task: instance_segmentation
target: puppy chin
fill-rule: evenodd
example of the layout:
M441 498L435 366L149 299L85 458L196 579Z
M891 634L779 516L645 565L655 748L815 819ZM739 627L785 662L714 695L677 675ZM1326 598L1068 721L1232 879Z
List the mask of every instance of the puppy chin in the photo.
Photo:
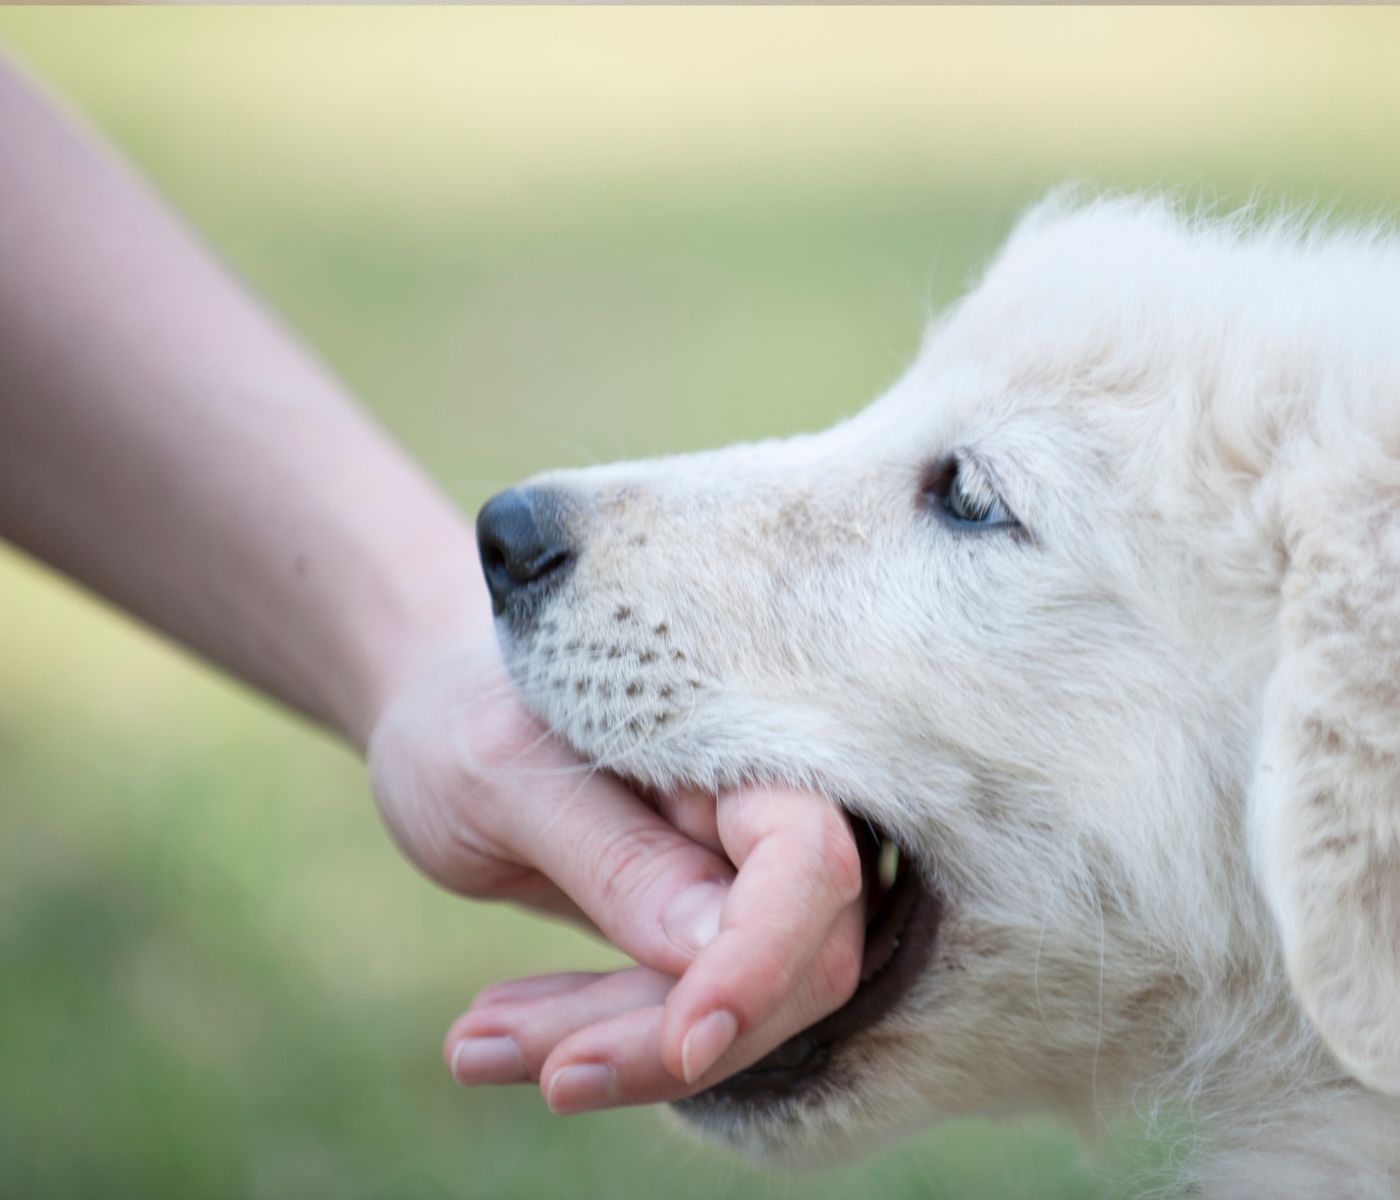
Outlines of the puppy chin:
M770 1107L742 1110L695 1106L690 1100L668 1106L667 1124L687 1135L707 1143L718 1144L757 1165L787 1172L827 1169L870 1152L873 1138L852 1111L856 1105L832 1098L827 1101L785 1107Z

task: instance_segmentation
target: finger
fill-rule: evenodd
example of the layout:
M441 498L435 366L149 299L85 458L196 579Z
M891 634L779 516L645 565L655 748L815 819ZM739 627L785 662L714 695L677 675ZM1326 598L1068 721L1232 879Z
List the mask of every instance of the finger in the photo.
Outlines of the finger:
M661 1046L662 1060L676 1078L691 1082L707 1074L737 1040L767 1023L792 996L810 1023L836 1008L852 994L858 981L863 942L862 875L859 853L845 817L830 802L803 792L750 790L720 798L719 829L725 848L740 870L726 901L718 936L703 949L667 999Z
M541 734L480 769L492 789L510 800L479 806L493 815L492 837L559 886L609 940L638 962L677 976L718 931L719 916L733 871L724 858L689 839L612 777L597 771L580 776L575 758L540 726ZM497 755L510 743L488 729L481 744Z
M583 931L597 937L603 936L595 923L567 896L555 889L536 896L515 900L523 907L574 926Z
M543 1064L556 1045L577 1030L634 1010L659 1005L675 979L641 967L600 975L569 974L530 981L541 988L534 995L505 1003L474 1007L455 1022L444 1041L444 1059L454 1078L461 1084L500 1084L538 1079Z
M517 981L491 989L449 1030L443 1053L455 1078L464 1084L524 1082L538 1077L548 1104L557 1112L567 1114L596 1108L660 1102L691 1094L747 1066L812 1022L811 989L800 980L772 1020L740 1039L705 1074L689 1086L672 1076L660 1059L663 1000L676 981L641 968L605 975L574 973Z
M655 794L653 798L657 810L671 824L688 838L722 855L724 851L718 830L717 799L713 793L685 789Z
M607 973L599 972L564 972L521 978L490 985L475 996L468 1012L474 1012L487 1008L519 1003L550 996L562 992L576 990L600 978ZM458 1023L465 1019L466 1013Z
M685 1095L688 1089L665 1070L657 1054L665 1009L658 1003L597 1022L564 1039L547 1059L540 1073L540 1088L547 1104L559 1116L628 1104L667 1101Z
M669 1101L692 1095L750 1065L811 1022L799 986L770 1021L737 1040L704 1074L689 1084L677 1079L664 1065L659 1054L665 1008L657 1003L610 1016L569 1033L556 1045L540 1069L540 1089L552 1111L564 1115L601 1108Z

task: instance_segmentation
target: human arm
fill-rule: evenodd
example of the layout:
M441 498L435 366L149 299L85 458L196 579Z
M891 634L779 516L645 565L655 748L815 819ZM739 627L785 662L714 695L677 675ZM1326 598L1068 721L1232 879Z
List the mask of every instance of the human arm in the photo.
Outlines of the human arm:
M408 857L437 882L469 896L515 899L546 911L584 917L640 963L724 999L760 1031L777 1008L765 983L695 959L701 942L718 929L733 870L719 846L701 844L606 776L589 777L503 685L472 534L431 482L127 171L0 65L0 535L369 753L381 812ZM775 881L768 888L774 912L791 911L806 936L793 968L801 976L809 944L824 945L835 923L810 917ZM831 822L831 809L811 797L785 838ZM842 997L818 988L810 1019ZM658 1042L633 1045L639 1060L661 1061ZM775 934L760 927L747 940L757 947Z

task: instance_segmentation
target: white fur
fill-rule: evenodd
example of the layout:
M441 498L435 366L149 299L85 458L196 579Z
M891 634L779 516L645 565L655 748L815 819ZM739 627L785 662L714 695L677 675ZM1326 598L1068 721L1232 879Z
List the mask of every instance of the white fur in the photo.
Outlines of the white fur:
M647 784L720 787L759 777L810 784L876 820L911 848L948 905L929 971L899 1009L839 1051L840 1090L731 1127L729 1137L752 1150L796 1158L855 1149L947 1116L1050 1108L1071 1115L1090 1136L1128 1115L1189 1116L1199 1132L1178 1181L1205 1198L1400 1196L1400 922L1400 246L1380 234L1322 232L1296 220L1192 217L1165 200L1056 197L1026 216L975 290L936 322L917 361L889 393L856 417L816 436L543 477L567 494L580 559L536 634L507 644L508 659L535 707L583 752ZM1027 532L959 530L931 513L919 489L930 467L957 450L974 457Z

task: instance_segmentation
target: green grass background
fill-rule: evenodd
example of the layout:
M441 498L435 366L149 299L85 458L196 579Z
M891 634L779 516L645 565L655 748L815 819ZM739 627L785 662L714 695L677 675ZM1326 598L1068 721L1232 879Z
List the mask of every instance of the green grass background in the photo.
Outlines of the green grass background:
M1055 182L1182 187L1192 196L1323 203L1344 214L1388 214L1400 196L1398 14L1377 10L700 10L0 11L0 44L86 114L333 367L469 512L495 488L536 469L820 427L870 399L909 359L929 310L958 292L1025 203ZM653 1111L552 1119L529 1089L464 1093L440 1069L438 1037L477 988L500 976L610 962L608 953L563 930L439 894L400 862L375 821L360 765L335 745L11 553L0 551L0 1196L11 1197L844 1197L1090 1198L1103 1193L1058 1125L957 1123L849 1168L800 1179L755 1171L673 1134Z

